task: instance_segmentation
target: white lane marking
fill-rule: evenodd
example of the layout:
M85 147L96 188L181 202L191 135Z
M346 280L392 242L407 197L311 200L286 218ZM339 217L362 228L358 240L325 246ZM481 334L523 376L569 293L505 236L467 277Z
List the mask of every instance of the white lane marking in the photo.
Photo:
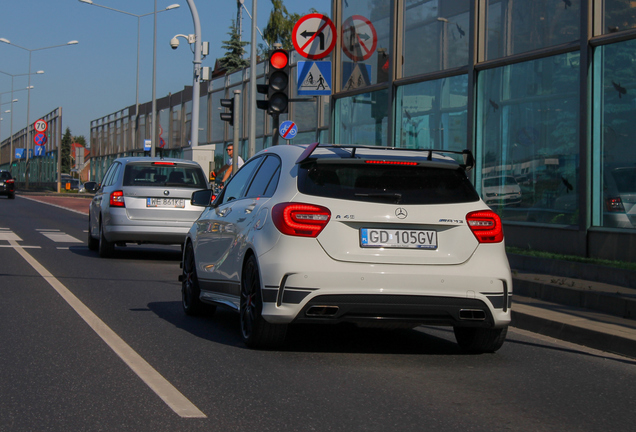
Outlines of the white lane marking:
M36 231L41 232L58 232L61 230L59 229L36 229Z
M72 293L35 259L18 244L14 241L10 241L12 246L58 293L125 363L129 367L178 415L185 418L207 418L207 416L202 412L147 362Z
M56 247L56 249L61 250L69 250L69 247Z
M0 234L0 240L3 241L23 241L21 238L12 232L11 231L7 232L3 230Z
M20 198L21 198L48 205L62 209L80 214L86 216L88 216L88 214L77 210L71 209L58 205L41 201L31 198L24 196L16 195Z
M27 249L41 249L41 246L21 246L22 248ZM14 246L10 244L6 245L0 245L0 248L13 248Z
M83 241L79 240L78 239L67 234L62 232L39 232L51 240L55 242L76 243L83 243Z

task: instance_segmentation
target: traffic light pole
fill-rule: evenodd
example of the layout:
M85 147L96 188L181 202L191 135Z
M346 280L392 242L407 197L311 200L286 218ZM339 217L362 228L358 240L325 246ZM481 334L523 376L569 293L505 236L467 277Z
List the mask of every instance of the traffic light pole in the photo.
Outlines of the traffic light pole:
M238 160L240 153L239 143L240 129L240 121L239 117L240 113L240 90L234 90L233 105L234 124L233 127L233 144L234 152L233 150L232 171L232 175L236 174L238 170Z

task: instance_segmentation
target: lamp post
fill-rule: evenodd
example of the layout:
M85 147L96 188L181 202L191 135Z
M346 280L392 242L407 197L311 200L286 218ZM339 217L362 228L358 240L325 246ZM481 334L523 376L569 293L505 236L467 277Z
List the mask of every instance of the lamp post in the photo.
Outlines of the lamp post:
M32 52L37 51L78 44L78 40L73 40L63 44L51 46L32 49L29 49L13 43L5 38L0 38L0 42L3 42L29 52L29 59L28 80L27 113L26 138L26 158L25 181L25 188L28 189L29 185L29 145L30 145L29 141L30 109L30 81L32 73L31 72L31 62ZM60 174L58 171L58 181Z
M14 82L14 77L19 76L25 76L30 74L10 74L1 70L0 73L6 75L11 76L11 95L12 101L11 105L10 136L10 159L9 157L10 165L13 160L14 155L13 152L13 128L12 130L13 122L13 104ZM30 90L34 86L28 86L27 88L21 89L15 91ZM44 70L40 70L30 75L37 74L44 74ZM27 133L28 135L28 128Z
M139 15L94 3L92 0L79 0L80 2L128 15L136 17L138 21L137 30L137 56L136 79L136 100L135 105L136 109L135 114L134 130L132 143L134 148L136 144L137 133L139 113L139 78L140 56L140 18L150 15L154 15L153 57L152 101L152 130L151 139L152 143L151 152L151 156L154 156L155 148L156 120L156 32L156 14L158 13L180 8L180 4L174 4L170 5L164 9L156 11L156 0L154 3L154 11L144 14Z
M0 166L2 163L2 159L1 144L0 147ZM8 104L14 102L12 101L4 103L0 103L0 106ZM4 113L9 113L12 111L10 110L5 110ZM2 118L0 118L0 121L5 120ZM1 142L1 134L0 136L0 144ZM18 99L14 100L17 101L17 100ZM10 158L9 160L11 160Z

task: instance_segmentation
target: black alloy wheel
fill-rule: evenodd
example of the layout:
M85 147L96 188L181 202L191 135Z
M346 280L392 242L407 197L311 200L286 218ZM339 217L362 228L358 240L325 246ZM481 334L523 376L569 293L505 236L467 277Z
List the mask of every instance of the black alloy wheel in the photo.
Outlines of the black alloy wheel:
M182 277L182 303L183 309L186 315L193 316L200 315L204 312L214 313L216 306L206 306L200 299L200 289L196 269L196 262L192 243L189 242L186 247L182 266L183 270Z
M264 349L273 348L282 345L285 339L287 328L287 324L272 324L266 321L262 316L262 311L263 305L259 272L256 258L252 255L247 260L243 269L241 283L240 308L240 323L242 339L247 346L251 348Z
M502 347L506 337L508 328L493 328L454 327L454 331L457 342L461 349L467 352L475 354L488 353L493 353Z

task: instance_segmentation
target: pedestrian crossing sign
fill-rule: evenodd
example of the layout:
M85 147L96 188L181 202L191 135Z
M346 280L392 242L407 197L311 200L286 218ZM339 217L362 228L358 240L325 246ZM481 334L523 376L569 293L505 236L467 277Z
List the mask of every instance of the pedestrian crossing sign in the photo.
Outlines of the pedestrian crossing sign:
M297 81L298 85L297 90L297 95L331 95L332 91L331 87L332 83L331 65L331 61L311 61L307 62L299 61L298 64Z

